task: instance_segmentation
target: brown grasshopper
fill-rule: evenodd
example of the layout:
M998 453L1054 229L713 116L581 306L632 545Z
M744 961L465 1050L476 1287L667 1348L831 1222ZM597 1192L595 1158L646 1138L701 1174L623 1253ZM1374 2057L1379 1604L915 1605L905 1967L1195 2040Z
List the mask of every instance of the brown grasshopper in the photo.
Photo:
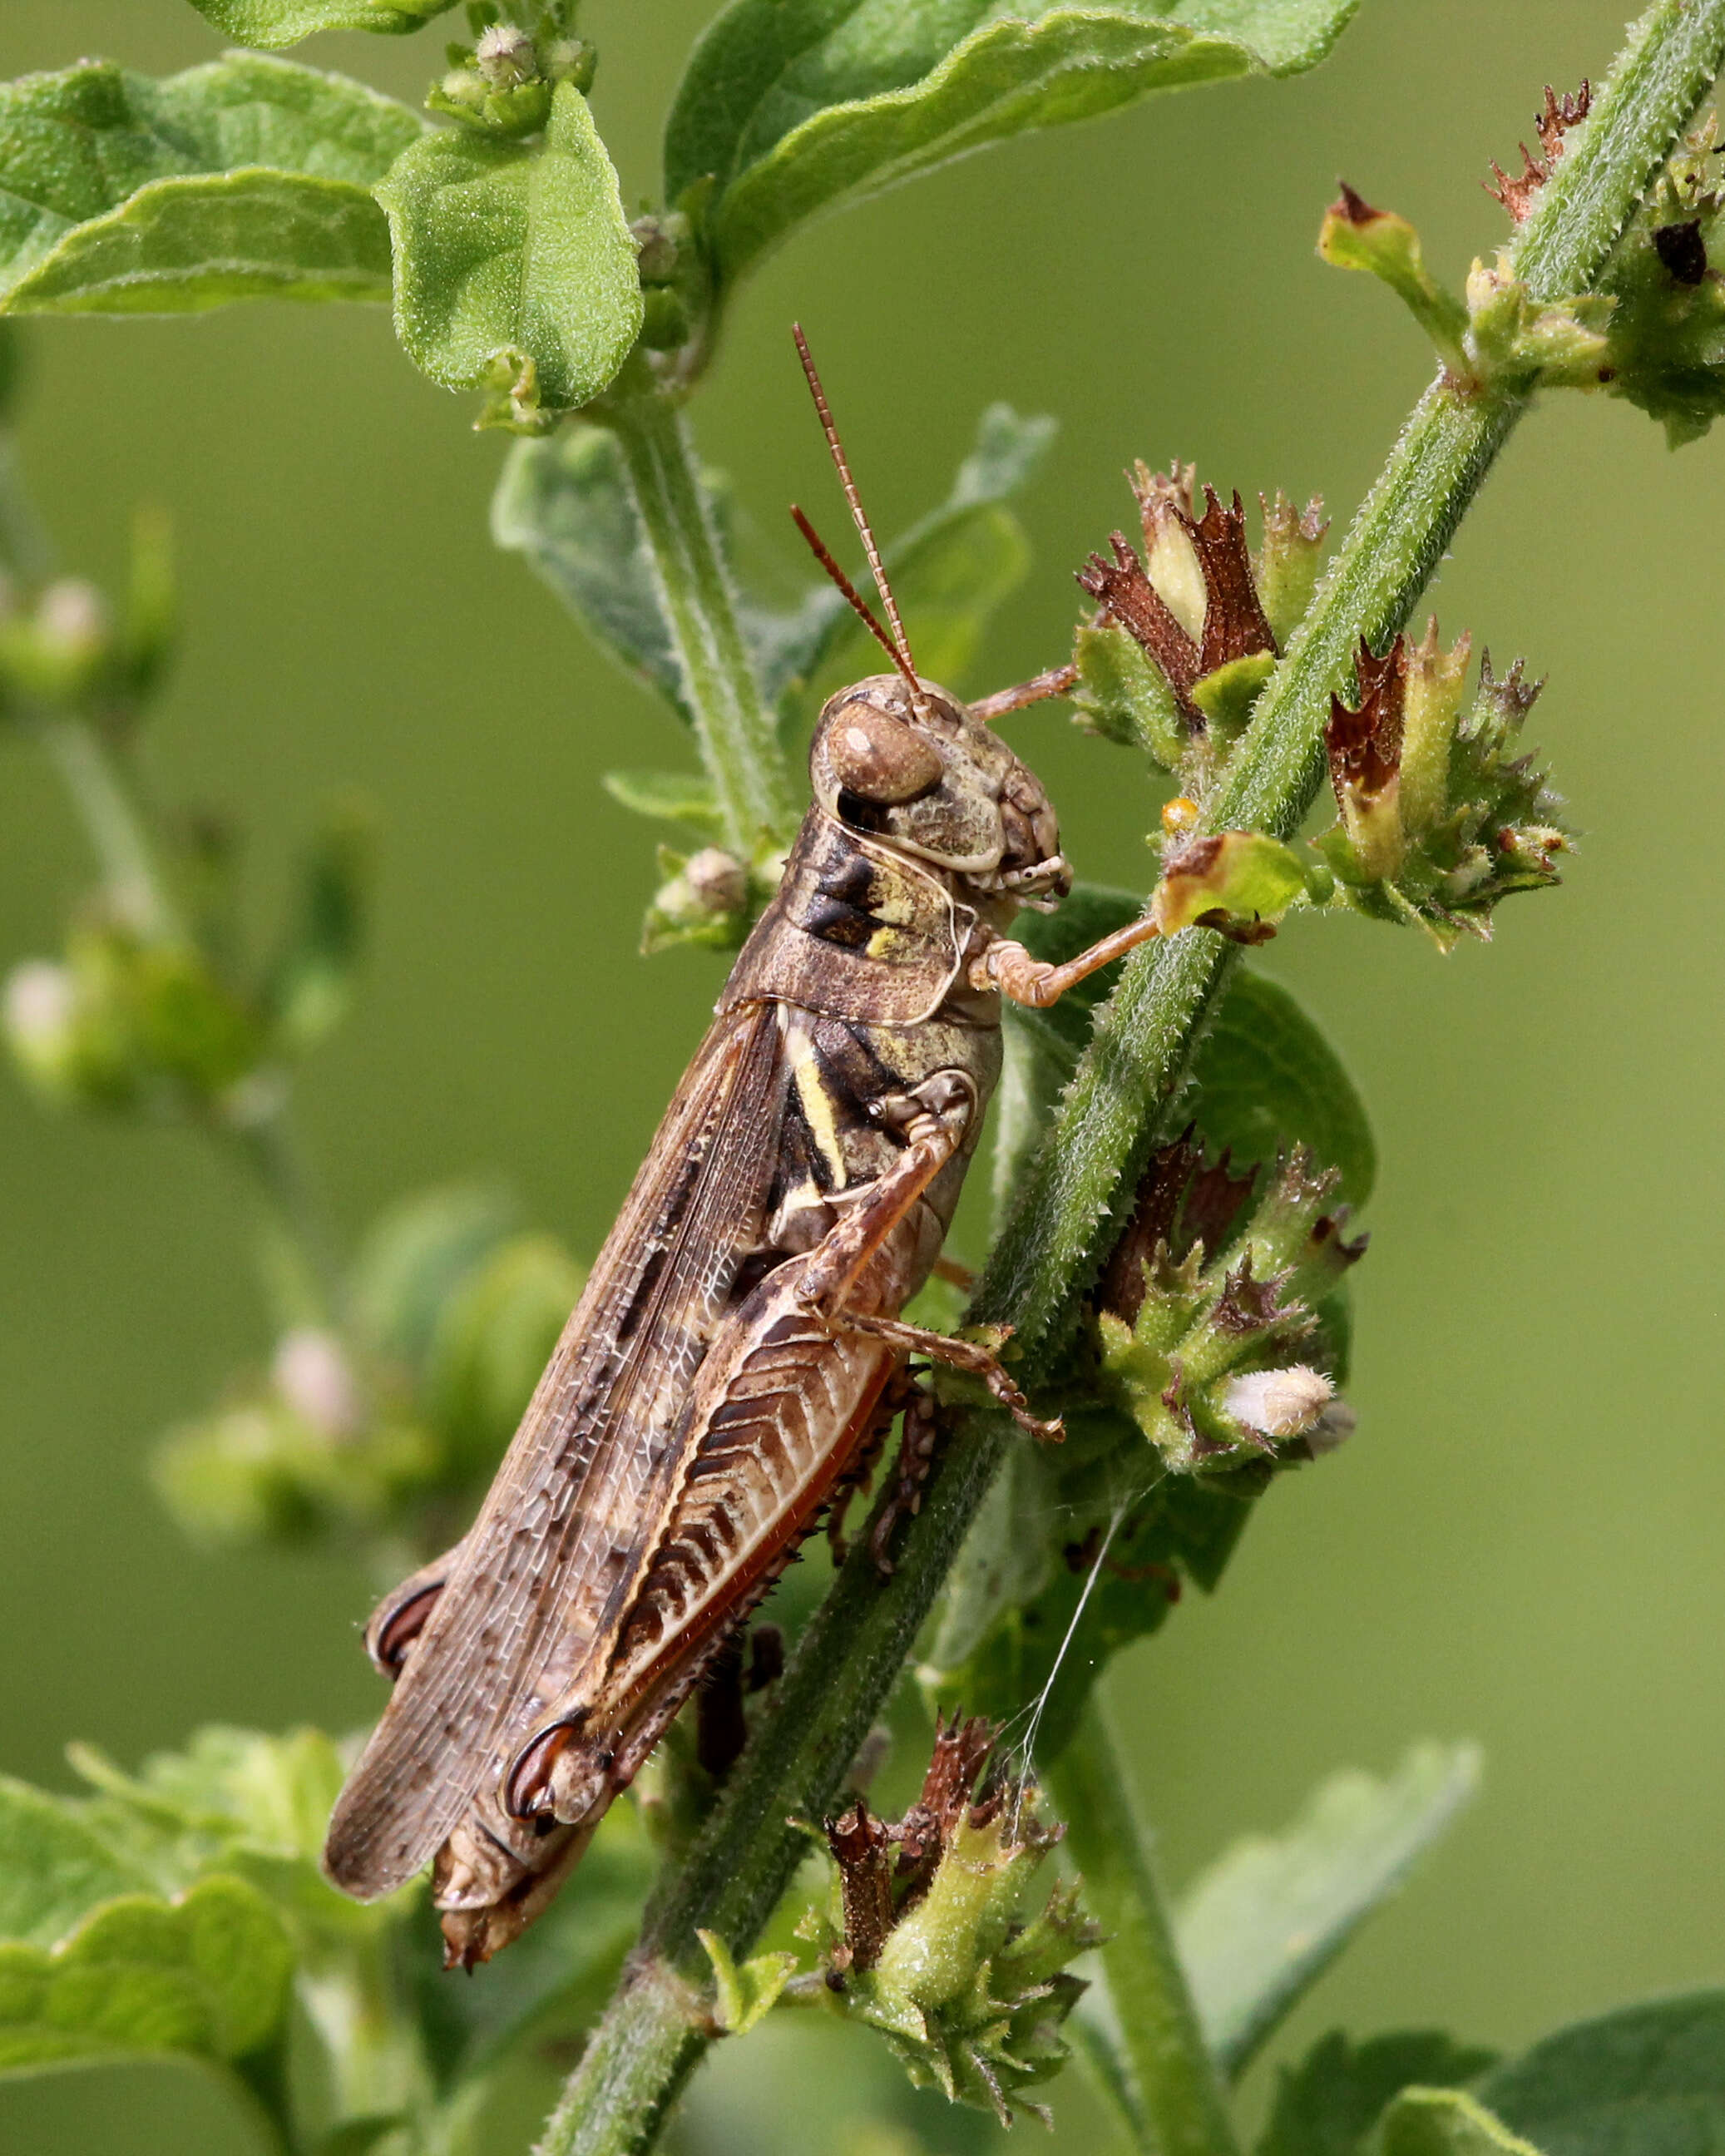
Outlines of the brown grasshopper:
M695 1684L828 1507L853 1486L899 1404L910 1353L973 1372L1027 1429L1050 1435L987 1348L909 1326L898 1315L936 1264L1000 1066L1000 994L1039 1007L1155 931L1147 918L1056 968L1004 935L1018 906L1055 903L1071 881L1045 791L988 724L1072 681L1064 669L969 706L920 677L802 332L798 349L890 624L884 629L795 509L816 555L887 653L894 670L845 688L824 707L810 748L812 801L776 895L748 941L471 1531L454 1548L403 1583L370 1620L367 1648L396 1688L334 1811L323 1861L334 1884L362 1901L384 1896L431 1861L449 1964L474 1965L513 1940L550 1901ZM919 1445L907 1434L899 1491L913 1502Z

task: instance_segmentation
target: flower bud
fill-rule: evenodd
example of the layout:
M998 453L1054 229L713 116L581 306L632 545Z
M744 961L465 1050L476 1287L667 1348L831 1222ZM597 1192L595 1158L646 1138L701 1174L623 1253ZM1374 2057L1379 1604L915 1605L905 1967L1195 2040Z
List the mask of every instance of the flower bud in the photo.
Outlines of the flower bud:
M746 929L750 880L746 866L724 849L708 847L685 859L666 848L660 849L660 865L668 878L656 894L644 926L643 949L649 955L676 942L696 942L724 949L736 947Z
M1279 1439L1306 1435L1315 1428L1333 1401L1334 1388L1330 1378L1301 1363L1286 1368L1250 1372L1229 1380L1220 1402L1224 1415L1263 1436Z
M1340 197L1326 213L1318 242L1320 258L1333 265L1371 273L1396 292L1424 328L1452 373L1465 378L1473 372L1463 341L1467 323L1467 311L1453 295L1438 285L1425 268L1420 239L1413 226L1398 214L1373 207L1343 181Z
M1059 2028L1086 1987L1065 1966L1101 1938L1078 1906L1078 1883L1056 1887L1040 1915L1028 1911L1031 1881L1063 1830L1042 1820L1034 1784L989 1779L975 1787L994 1733L984 1721L937 1724L933 1754L919 1799L897 1822L877 1820L860 1799L825 1828L836 1873L833 1913L810 1912L799 1930L824 1947L829 1985L849 2015L884 2034L916 2086L937 2085L949 2099L992 2112L1004 2127L1014 2119L1008 2097L1056 2072L1067 2056Z
M1301 1149L1283 1158L1256 1196L1257 1170L1234 1177L1226 1162L1204 1170L1199 1149L1183 1138L1155 1155L1126 1235L1102 1276L1096 1321L1102 1369L1118 1400L1176 1473L1216 1470L1260 1455L1286 1462L1337 1443L1345 1429L1334 1398L1334 1378L1310 1358L1331 1354L1319 1314L1365 1246L1343 1238L1346 1209L1328 1210L1339 1181L1334 1172L1320 1174Z
M57 581L43 590L31 613L0 609L0 683L29 701L51 706L74 704L92 692L109 664L112 640L109 611L100 591L85 579L69 578Z
M481 79L492 90L507 90L529 81L538 71L538 57L532 38L523 30L512 23L499 23L485 29L479 38L475 49L475 64Z
M589 42L577 37L557 39L547 47L543 56L544 70L553 82L567 82L585 95L591 90L596 74L598 55L596 48Z
M6 980L3 1004L3 1024L8 1045L20 1070L44 1093L54 1097L74 1089L79 1055L77 989L72 974L65 966L49 961L32 961L17 967Z
M278 1343L271 1364L271 1381L282 1402L319 1435L335 1440L353 1435L362 1425L362 1412L357 1384L343 1345L336 1336L324 1328L299 1327L284 1335Z
M1508 753L1538 688L1522 682L1519 663L1502 682L1492 675L1487 657L1472 710L1462 711L1469 639L1442 651L1434 622L1418 646L1399 636L1381 658L1363 646L1358 662L1361 690L1358 709L1335 697L1326 741L1340 820L1312 842L1338 878L1348 902L1378 918L1419 922L1446 949L1463 931L1488 937L1491 910L1504 896L1558 881L1554 860L1570 843L1558 819L1559 803L1530 758Z

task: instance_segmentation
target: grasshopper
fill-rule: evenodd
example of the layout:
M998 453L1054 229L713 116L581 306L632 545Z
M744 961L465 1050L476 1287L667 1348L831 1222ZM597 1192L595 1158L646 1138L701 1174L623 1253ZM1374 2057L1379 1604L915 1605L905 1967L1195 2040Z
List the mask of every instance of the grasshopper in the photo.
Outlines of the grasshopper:
M906 1360L912 1353L974 1373L1027 1429L1050 1436L989 1349L911 1327L899 1316L937 1261L1000 1068L1000 996L1039 1007L1156 931L1145 918L1056 967L1005 935L1019 906L1051 906L1070 888L1054 813L1039 781L989 727L997 717L1072 684L1064 669L968 706L919 675L806 342L795 332L805 373L891 628L883 627L801 515L798 526L892 663L826 703L809 751L812 801L776 895L747 944L472 1528L455 1548L403 1582L372 1617L366 1645L394 1691L334 1810L323 1862L332 1882L361 1901L382 1897L431 1861L449 1965L473 1966L516 1938L551 1900L692 1688L826 1510L855 1486L906 1394ZM911 1506L930 1439L906 1431L895 1502Z

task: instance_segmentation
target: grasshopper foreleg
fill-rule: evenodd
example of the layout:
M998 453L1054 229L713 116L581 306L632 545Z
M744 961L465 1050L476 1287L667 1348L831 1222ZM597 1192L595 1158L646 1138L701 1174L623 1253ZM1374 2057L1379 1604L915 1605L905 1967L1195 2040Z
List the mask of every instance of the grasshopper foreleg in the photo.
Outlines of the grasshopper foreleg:
M1068 961L1058 965L1035 957L1024 945L1006 938L991 939L969 964L968 975L973 988L996 990L1012 1001L1037 1009L1049 1008L1073 986L1159 933L1156 922L1147 915L1111 934Z

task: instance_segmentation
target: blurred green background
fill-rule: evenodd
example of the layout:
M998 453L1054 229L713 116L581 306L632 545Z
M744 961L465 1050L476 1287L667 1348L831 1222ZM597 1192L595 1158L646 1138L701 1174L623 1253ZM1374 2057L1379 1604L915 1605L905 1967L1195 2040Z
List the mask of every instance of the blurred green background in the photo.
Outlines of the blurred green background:
M1555 398L1516 437L1435 593L1441 619L1552 678L1531 726L1586 837L1563 891L1502 914L1496 947L1441 960L1414 938L1352 920L1292 924L1263 962L1300 988L1343 1047L1374 1113L1384 1164L1358 1296L1357 1440L1272 1493L1214 1605L1188 1604L1110 1683L1174 1881L1239 1831L1276 1824L1337 1764L1387 1766L1416 1733L1481 1738L1488 1781L1476 1811L1279 2040L1285 2057L1323 2028L1438 2025L1502 2046L1624 1998L1725 1978L1721 1393L1720 919L1697 878L1725 825L1719 711L1722 437L1669 456L1657 429L1622 405ZM484 521L502 444L399 357L384 311L255 307L187 321L33 326L23 446L68 567L114 577L132 502L163 504L177 526L187 613L183 662L149 747L163 792L222 803L246 827L257 916L271 918L293 849L331 789L357 785L378 805L386 835L379 920L362 1008L307 1076L302 1120L345 1229L428 1182L496 1170L581 1253L596 1248L712 1001L720 962L634 955L654 871L649 833L595 789L605 767L691 761L673 721L598 657ZM1070 570L1129 511L1121 465L1179 454L1224 487L1320 490L1345 518L1430 370L1420 339L1378 287L1322 268L1312 244L1337 173L1416 220L1435 267L1454 280L1504 229L1477 180L1529 127L1542 85L1603 73L1624 23L1624 0L1368 0L1333 60L1310 78L1179 96L968 162L802 236L755 280L696 413L703 447L775 545L793 495L837 518L786 328L807 324L878 525L896 529L930 505L992 398L1059 416L1060 444L1024 504L1036 562L973 690L1056 661L1075 613ZM193 1556L146 1487L146 1443L269 1347L249 1272L245 1199L189 1137L49 1119L0 1079L1 1769L64 1787L64 1744L85 1737L126 1762L208 1720L354 1727L378 1704L356 1635L371 1584L331 1558ZM819 2071L775 2028L716 2061L685 2137L700 2151L839 2145L847 2092L889 2070L862 2031L823 2035ZM188 2077L141 2072L0 2086L0 2147L25 2153L244 2147L223 2102ZM17 744L0 746L0 963L49 951L90 864L46 768ZM631 198L655 187L656 125L706 0L591 0L583 23L603 55L594 104ZM1013 737L1050 784L1081 874L1142 886L1152 797L1123 756L1037 712ZM100 53L158 72L210 56L218 42L178 0L3 0L0 74ZM426 39L325 38L303 53L416 100L437 54ZM1060 2148L1096 2143L1095 2115L1073 2075L1056 2087ZM524 2148L540 2088L498 2146Z

